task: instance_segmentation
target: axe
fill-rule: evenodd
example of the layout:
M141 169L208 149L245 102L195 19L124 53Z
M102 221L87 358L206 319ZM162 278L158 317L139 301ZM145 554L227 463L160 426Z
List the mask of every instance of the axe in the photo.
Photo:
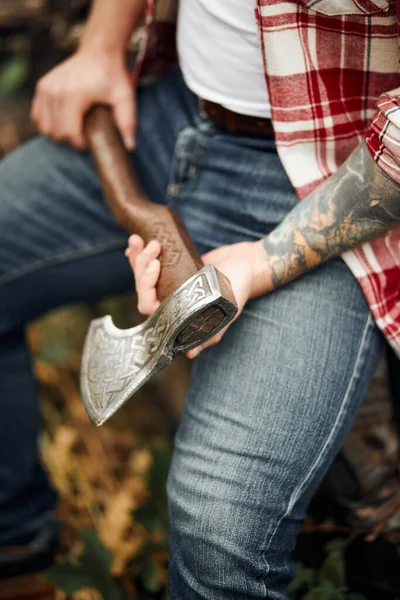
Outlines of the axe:
M146 198L132 172L130 161L112 116L111 110L104 106L96 106L87 114L84 125L86 137L100 176L103 192L109 207L116 220L129 234L138 233L147 244L151 239L157 239L161 244L162 249L160 254L161 270L157 286L157 293L161 304L155 313L141 324L133 328L121 330L114 325L109 315L92 321L84 345L81 374L81 389L86 410L92 422L98 426L104 423L153 375L169 364L177 355L206 341L229 323L237 312L236 302L228 279L211 265L204 265L179 216L170 208L152 203Z

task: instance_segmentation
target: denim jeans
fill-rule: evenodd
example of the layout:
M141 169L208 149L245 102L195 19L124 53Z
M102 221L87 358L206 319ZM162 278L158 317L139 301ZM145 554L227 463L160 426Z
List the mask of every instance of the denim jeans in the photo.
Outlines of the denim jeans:
M231 326L220 344L202 353L195 361L189 392L176 441L168 485L171 551L169 585L172 600L242 600L253 598L284 599L291 574L291 556L296 536L311 497L340 446L370 380L382 342L357 283L343 262L337 259L275 293L250 301L239 320ZM113 221L104 202L91 156L39 136L6 158L0 165L0 545L28 539L46 523L56 500L37 458L37 436L40 425L37 391L24 334L26 323L54 307L77 301L87 301L131 289L134 281L123 252L128 236ZM138 144L131 161L147 195L155 202L168 202L183 218L200 251L245 240L256 240L273 229L298 201L279 160L273 140L228 135L198 113L196 97L185 87L178 69L159 82L138 91Z

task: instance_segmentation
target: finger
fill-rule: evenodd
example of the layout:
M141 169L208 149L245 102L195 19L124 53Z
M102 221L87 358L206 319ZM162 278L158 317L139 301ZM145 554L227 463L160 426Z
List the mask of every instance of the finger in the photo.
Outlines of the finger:
M80 150L86 149L87 145L83 129L84 115L89 105L83 103L78 99L74 99L68 91L63 98L59 100L57 105L54 110L54 114L57 114L60 125L59 134L61 140L67 142Z
M35 103L32 112L32 116L35 124L39 132L45 135L51 135L51 113L49 107L48 101L44 93L38 93L36 97Z
M40 132L58 141L60 132L59 131L61 121L59 111L59 106L62 95L61 89L58 88L53 79L46 76L38 82L37 87L38 109L38 125Z
M57 133L54 127L54 123L57 123L57 119L54 118L54 91L50 89L46 78L39 80L37 85L31 111L31 118L40 132L53 138L57 139Z
M38 94L36 93L33 99L31 108L30 117L31 121L37 126L39 117L39 111L40 99Z
M76 119L74 124L71 130L70 143L76 148L80 150L87 150L88 146L84 132L84 124L83 126L84 118L84 113L82 112L76 115Z
M129 237L128 243L130 248L134 253L138 254L143 251L145 244L143 238L136 234L134 234Z
M198 347L192 349L186 352L186 354L187 358L191 359L191 360L197 357L203 349L202 346L198 346Z
M143 251L144 247L144 241L141 237L134 233L128 240L128 246L125 251L125 255L129 260L132 269L134 270L135 265L135 261L138 255Z
M135 146L135 125L136 117L135 113L134 92L132 87L128 87L120 97L116 99L113 105L113 111L115 120L124 142L125 147L129 150L133 150Z
M39 131L40 124L40 120L42 104L43 89L43 85L40 79L36 85L33 99L32 103L30 116L32 121L36 126Z
M50 134L52 138L58 141L63 141L63 129L66 125L65 124L65 117L62 111L63 103L62 98L61 91L57 91L53 90L51 94L48 95L46 99L47 107L49 113L50 123Z
M159 256L161 249L160 243L156 240L152 240L144 249L136 258L134 264L134 273L137 286L148 267L151 261Z
M39 120L39 129L43 134L49 136L47 137L52 137L52 115L50 103L48 98L42 98L40 109Z
M151 315L157 309L160 304L157 297L156 285L160 272L161 265L159 260L153 259L143 275L137 287L138 297L138 309L141 314L146 315Z
M211 251L207 253L202 255L201 257L203 262L203 264L209 264L209 262L212 262L213 258L214 251Z

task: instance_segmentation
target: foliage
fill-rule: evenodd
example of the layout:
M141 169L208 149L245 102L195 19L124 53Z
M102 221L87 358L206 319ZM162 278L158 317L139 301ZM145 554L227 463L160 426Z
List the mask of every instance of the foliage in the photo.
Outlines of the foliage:
M46 426L42 439L43 456L62 498L62 517L76 529L73 541L56 566L49 572L48 577L63 592L74 595L81 589L81 596L71 596L80 600L86 600L85 590L96 590L105 600L142 599L144 593L161 600L165 599L168 555L168 524L166 483L171 454L171 442L164 415L157 412L156 394L164 396L175 378L171 373L159 378L117 414L111 423L97 429L89 424L80 398L78 380L80 361L80 351L90 318L100 311L111 312L118 322L122 320L121 302L109 302L99 308L78 307L57 311L34 325L30 331L30 341L36 357L36 369L43 391L43 408ZM296 563L294 580L290 586L290 600L363 600L347 589L344 561L344 554L348 541L338 538L327 545L323 565L317 570L305 567L302 563ZM167 429L159 428L162 422Z
M167 505L166 484L171 454L169 448L161 444L152 449L152 466L147 475L147 480L149 495L148 500L144 505L133 511L133 518L144 526L148 534L147 543L143 545L141 553L132 567L132 571L139 579L146 590L152 592L159 592L166 588L168 553L168 512Z
M25 82L27 77L28 69L27 61L25 57L16 55L4 62L0 67L0 96L9 96L19 90Z
M161 418L153 398L165 384L161 378L143 391L114 418L112 424L96 429L88 422L79 393L80 352L89 321L95 314L86 307L76 307L72 309L57 311L32 326L29 337L34 352L36 373L41 384L45 429L41 441L43 457L62 499L60 517L74 529L73 540L60 557L60 561L48 574L49 579L66 594L76 594L78 590L97 590L104 599L141 598L140 591L161 595L165 593L168 562L166 481L171 453L171 441L158 424L166 420ZM117 321L121 320L121 303L107 301L106 308Z
M325 548L326 556L319 570L307 568L300 562L296 563L294 577L288 589L288 595L291 600L366 600L362 595L349 592L346 584L345 563L344 552L349 543L347 539L338 538L327 543Z
M86 588L95 589L100 593L102 598L109 600L125 600L126 596L121 584L114 578L110 575L112 559L110 554L102 544L93 531L82 529L80 532L80 539L82 543L79 547L79 551L75 554L71 554L63 561L55 565L47 574L47 579L55 585L55 587L63 591L67 594L72 594L78 591Z

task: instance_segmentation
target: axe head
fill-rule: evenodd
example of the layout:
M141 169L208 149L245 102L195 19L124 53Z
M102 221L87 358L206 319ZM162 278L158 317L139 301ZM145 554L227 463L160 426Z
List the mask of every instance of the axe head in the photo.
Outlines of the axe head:
M153 375L172 362L175 356L206 341L229 323L235 316L237 307L228 280L211 265L207 265L189 279L161 304L157 311L143 323L131 329L121 330L114 325L110 316L103 317L92 321L86 339L83 353L81 377L81 389L86 410L92 422L99 427L105 422ZM207 319L207 314L212 314L221 316L216 319ZM196 326L202 322L201 328Z

